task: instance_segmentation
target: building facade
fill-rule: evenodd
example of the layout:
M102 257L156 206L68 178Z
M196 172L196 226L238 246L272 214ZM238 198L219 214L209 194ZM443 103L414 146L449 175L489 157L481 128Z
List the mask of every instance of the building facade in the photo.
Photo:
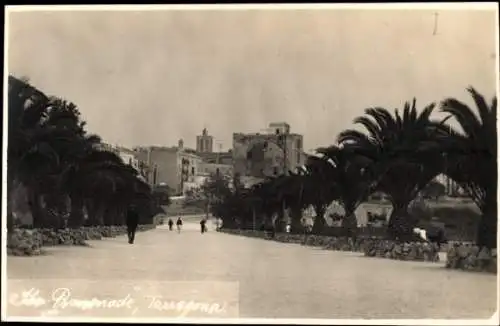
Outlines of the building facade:
M263 133L253 133L249 134L237 133L233 133L233 165L234 173L244 176L249 176L261 178L279 175L292 171L296 171L298 167L304 165L306 158L303 147L303 136L299 134L291 133L290 127L287 123L282 122L269 124L269 132Z
M467 195L463 188L458 185L455 181L446 175L444 174L440 174L434 179L438 182L439 182L445 186L445 191L446 195L452 197L457 197L463 196Z
M222 164L212 163L202 162L200 166L200 174L207 175L221 174L222 175L228 177L232 177L234 173L233 172L233 167L232 165Z
M180 140L177 147L162 147L154 146L135 149L140 160L144 160L148 166L153 166L157 167L153 171L149 170L149 179L154 180L154 185L165 184L171 188L178 195L183 194L185 185L195 181L196 177L199 173L200 164L202 163L201 157L196 154L196 151L188 148L184 148L182 139Z
M232 150L230 150L226 152L210 152L202 153L198 152L197 154L202 158L204 162L209 163L218 164L229 165L233 165L233 157Z
M209 153L213 152L213 137L209 135L206 128L204 128L202 132L202 135L197 136L196 144L196 152L201 153Z

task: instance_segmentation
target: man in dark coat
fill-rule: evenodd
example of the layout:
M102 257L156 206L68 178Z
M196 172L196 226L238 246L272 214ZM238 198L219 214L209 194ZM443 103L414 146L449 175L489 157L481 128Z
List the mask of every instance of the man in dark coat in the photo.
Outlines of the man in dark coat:
M135 235L136 230L138 225L139 215L136 207L132 205L128 208L127 215L127 229L129 245L134 243Z
M207 231L206 228L206 219L204 218L200 221L201 231L202 234L206 232Z

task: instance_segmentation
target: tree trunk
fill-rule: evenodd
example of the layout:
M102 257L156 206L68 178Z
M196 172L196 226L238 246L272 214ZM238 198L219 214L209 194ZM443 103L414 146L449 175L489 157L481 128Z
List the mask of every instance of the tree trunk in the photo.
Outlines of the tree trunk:
M393 210L389 219L388 228L387 230L389 238L394 240L407 241L411 238L412 233L412 229L411 222L409 219L409 215L407 211L408 207L408 202L404 201L393 203Z
M283 203L280 210L278 211L276 223L276 231L279 232L285 232L286 228L287 222L285 219L286 216L285 211L286 209L284 203Z
M94 226L103 226L104 224L104 219L105 209L104 205L99 205L93 212L92 216L91 225Z
M12 202L14 198L14 185L15 185L14 181L12 177L7 176L7 229L10 240L14 226L14 218L12 208Z
M301 232L303 228L301 221L302 217L302 209L301 211L300 207L292 207L291 212L291 232Z
M313 234L318 234L324 229L326 222L324 218L324 217L326 210L326 206L321 204L318 204L313 206L316 214L316 218L314 220L312 231Z
M107 207L102 210L103 212L101 217L102 219L102 223L101 225L109 226L113 224L113 210L111 207Z
M12 239L14 227L14 217L12 209L12 202L14 197L13 195L15 183L13 178L12 177L7 175L7 243L10 244L13 238Z
M41 195L34 189L28 188L28 202L31 212L33 219L33 227L36 228L41 228L49 226L47 224L46 217L41 207L40 202Z
M485 206L481 219L478 224L476 238L476 244L480 247L486 247L491 249L493 248L497 248L497 226L498 228L497 204L496 202L492 202Z
M84 222L83 207L83 200L78 196L72 196L70 197L71 205L71 209L68 223L68 227L71 228L78 228L82 226Z
M346 214L345 215L341 222L341 226L343 235L349 238L355 238L357 234L357 218L355 214L355 208L351 207L345 209Z

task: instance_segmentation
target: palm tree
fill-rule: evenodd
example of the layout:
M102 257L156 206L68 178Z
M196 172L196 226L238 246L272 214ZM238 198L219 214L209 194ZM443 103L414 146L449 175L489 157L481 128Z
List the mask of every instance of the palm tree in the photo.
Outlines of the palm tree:
M445 131L444 122L430 119L435 103L426 106L419 114L416 107L416 102L414 98L412 103L406 102L401 116L397 108L393 116L384 108L370 108L365 110L366 116L357 117L354 122L361 125L367 130L367 134L356 130L347 130L341 133L338 138L339 144L352 146L355 151L373 162L367 171L376 183L376 189L387 194L393 206L393 210L389 222L389 235L395 238L411 234L411 225L416 221L409 221L407 209L409 204L416 196L422 188L442 170L443 160L438 144Z
M149 219L152 215L154 201L150 187L140 179L137 171L123 162L117 154L96 149L96 145L100 145L100 137L87 134L84 121L80 117L80 113L76 105L63 99L47 96L24 80L9 76L9 135L8 158L8 196L11 197L15 183L21 183L28 189L30 206L34 220L34 227L61 227L64 221L61 217L70 211L70 226L77 227L83 225L83 209L85 205L94 213L88 223L93 225L112 224L122 224L124 210L129 203L136 202L143 210L142 216ZM13 220L9 204L8 229L12 230Z
M282 185L282 191L285 209L289 209L291 221L291 232L301 232L303 227L301 222L303 210L312 203L312 196L308 196L309 194L307 189L309 178L310 177L305 169L298 169L297 172L290 171L286 177L286 181Z
M43 123L47 116L47 106L49 99L44 93L29 84L28 80L22 80L10 75L8 79L8 148L7 152L8 172L7 180L8 208L7 224L8 230L12 232L13 222L13 216L10 208L11 196L16 184L23 184L30 193L30 202L33 215L37 218L35 222L40 222L40 215L34 207L38 205L39 196L37 194L39 190L44 188L46 177L52 166L57 165L59 161L59 155L53 147L52 142L58 130L44 128Z
M443 144L444 150L448 158L445 172L465 189L472 198L482 212L482 217L478 225L476 241L478 245L496 249L497 241L497 174L497 144L496 123L497 101L496 95L489 105L485 98L471 86L467 90L474 100L478 115L474 114L474 110L459 100L448 98L441 102L441 111L448 113L458 121L461 130L449 127L449 135Z
M327 208L330 203L337 198L336 190L333 184L328 181L331 180L331 164L326 160L322 158L310 155L307 159L305 164L306 176L304 183L304 199L306 203L313 206L316 214L314 221L312 232L315 233L319 233L325 226L326 222L324 217Z
M127 205L135 199L135 194L141 194L151 192L148 185L145 191L140 189L144 186L144 182L139 179L137 171L123 162L117 154L104 150L94 149L88 153L68 175L68 183L75 186L69 189L72 196L79 203L86 203L90 206L89 209L90 217L86 224L91 225L116 224L124 224L116 221L116 215L122 215ZM77 220L72 223L77 226L83 222L79 216Z
M66 137L54 137L51 142L60 157L59 164L55 167L53 175L55 186L55 191L54 196L63 202L70 202L70 205L63 205L63 207L70 206L70 217L68 222L70 227L76 227L80 226L83 219L83 205L82 198L78 196L78 190L80 185L73 180L75 175L78 171L83 160L92 150L95 145L100 143L100 138L95 135L88 135L85 129L85 121L81 120L79 111L75 104L52 96L49 102L47 110L48 112L47 117L44 123L44 128L54 129L59 131Z
M355 211L362 201L366 199L373 189L372 178L367 175L369 165L373 162L351 150L348 145L343 147L333 145L329 147L317 149L317 152L321 154L323 159L327 160L330 164L328 183L334 188L340 203L343 207L345 212L345 216L342 220L342 225L344 228L347 236L354 236L357 225L357 219L355 215Z

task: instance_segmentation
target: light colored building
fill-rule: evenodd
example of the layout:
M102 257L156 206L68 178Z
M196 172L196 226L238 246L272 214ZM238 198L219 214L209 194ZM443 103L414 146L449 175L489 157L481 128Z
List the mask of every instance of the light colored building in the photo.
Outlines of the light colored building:
M135 168L138 172L140 167L139 161L136 156L136 154L134 151L120 146L116 146L116 150L118 155L120 156L124 163L128 164Z
M136 151L139 159L145 161L148 166L156 166L155 171L148 172L155 175L149 175L150 180L154 180L154 184L164 183L174 190L176 194L183 194L184 184L194 183L196 177L199 173L199 168L202 161L201 157L196 154L196 151L184 147L182 140L179 140L177 147L162 147L154 146L137 148Z
M267 133L253 133L249 134L237 133L233 133L233 162L234 172L242 176L251 176L263 178L269 176L281 175L290 171L296 171L298 167L304 165L306 158L303 148L303 136L295 133L290 133L290 125L284 122L278 123L270 123Z
M197 136L197 142L196 151L199 153L212 153L213 151L213 137L209 135L206 128L204 128L202 132L202 135Z
M140 163L136 155L135 151L126 148L121 146L108 144L106 143L101 143L98 148L104 150L112 152L119 156L122 159L123 163L127 164L133 167L138 171L140 170Z
M465 190L461 187L452 179L446 175L444 174L440 174L434 179L438 182L439 182L445 186L445 192L447 196L462 196L466 195L466 194Z

